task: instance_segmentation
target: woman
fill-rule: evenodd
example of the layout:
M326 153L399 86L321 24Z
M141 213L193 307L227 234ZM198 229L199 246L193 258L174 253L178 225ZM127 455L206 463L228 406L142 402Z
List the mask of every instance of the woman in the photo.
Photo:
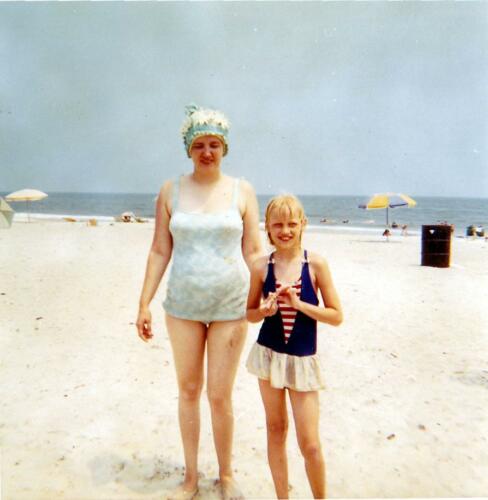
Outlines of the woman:
M193 172L163 185L157 201L154 238L149 254L137 321L138 334L144 342L152 338L150 304L172 256L173 262L164 303L167 328L173 351L179 390L179 420L186 465L184 481L170 498L181 500L192 498L198 491L198 468L197 461L200 424L199 405L203 382L205 349L207 352L207 392L210 405L215 446L218 460L221 491L224 498L243 498L233 478L231 463L233 424L231 393L247 329L246 310L250 265L261 253L258 204L253 189L247 182L224 175L221 170L221 161L228 151L227 139L229 124L225 116L218 111L189 106L182 131L186 151L193 164Z

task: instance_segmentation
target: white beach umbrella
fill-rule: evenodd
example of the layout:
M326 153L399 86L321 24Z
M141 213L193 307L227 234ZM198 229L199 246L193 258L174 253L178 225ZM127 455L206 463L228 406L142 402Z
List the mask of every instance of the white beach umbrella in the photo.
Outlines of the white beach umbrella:
M135 215L134 213L130 211L126 211L121 214L121 216L120 216L123 222L131 222L135 221Z
M0 228L8 228L11 226L14 214L13 210L4 199L0 197Z
M27 203L28 219L30 223L30 217L29 202L33 201L37 201L45 198L49 195L41 191L32 189L24 189L11 193L6 196L6 200L13 202L18 202L23 201Z

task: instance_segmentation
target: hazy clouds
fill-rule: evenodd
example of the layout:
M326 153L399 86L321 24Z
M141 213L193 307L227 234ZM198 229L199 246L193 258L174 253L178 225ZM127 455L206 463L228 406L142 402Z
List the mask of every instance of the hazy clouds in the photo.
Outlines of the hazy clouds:
M133 3L0 3L0 192L33 186L48 191L156 191L162 180L190 169L179 134L185 104L192 102L221 108L231 119L230 152L224 167L233 174L244 176L263 194L286 190L302 194L365 194L385 190L405 191L413 195L488 196L488 3L466 2L325 2Z

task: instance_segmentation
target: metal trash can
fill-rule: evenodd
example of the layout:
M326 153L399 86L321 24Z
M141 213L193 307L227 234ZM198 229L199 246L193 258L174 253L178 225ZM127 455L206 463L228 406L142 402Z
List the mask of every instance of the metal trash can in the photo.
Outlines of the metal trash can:
M450 263L451 237L452 229L450 225L422 225L422 241L421 264L423 266L427 266L445 268L449 267Z

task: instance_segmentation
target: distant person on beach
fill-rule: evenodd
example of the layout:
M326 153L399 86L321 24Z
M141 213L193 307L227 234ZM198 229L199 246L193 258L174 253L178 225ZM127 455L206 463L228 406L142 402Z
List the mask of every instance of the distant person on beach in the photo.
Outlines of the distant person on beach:
M389 241L389 237L391 236L391 233L389 229L387 228L386 228L383 233L382 236L386 238L386 241Z
M156 208L155 229L140 300L137 328L140 338L146 342L153 337L149 305L155 294L171 257L173 262L164 303L167 329L172 347L179 390L178 414L185 459L185 474L183 483L167 497L174 500L192 499L198 491L198 451L200 427L199 405L204 379L204 357L207 350L207 393L211 411L212 425L219 468L219 480L222 498L235 500L243 497L234 479L231 462L233 435L232 391L236 373L247 330L246 313L246 302L249 286L249 269L252 263L261 253L258 203L253 188L247 182L223 174L220 163L228 150L228 120L220 111L188 106L182 133L187 154L193 164L193 172L176 179L165 182L160 191Z
M326 492L325 461L323 457L319 433L319 405L318 390L324 388L316 349L317 320L337 327L342 321L342 309L325 259L319 255L303 249L301 245L302 234L306 224L306 219L302 205L295 196L287 195L273 198L266 209L265 228L270 242L276 250L268 256L260 258L252 265L247 317L250 322L258 322L264 319L257 341L253 346L247 361L247 369L257 377L266 415L268 458L277 498L288 499L289 491L286 443L288 420L286 401L287 392L292 407L299 446L305 461L305 466L311 489L315 498L325 498ZM319 293L325 305L319 305Z

